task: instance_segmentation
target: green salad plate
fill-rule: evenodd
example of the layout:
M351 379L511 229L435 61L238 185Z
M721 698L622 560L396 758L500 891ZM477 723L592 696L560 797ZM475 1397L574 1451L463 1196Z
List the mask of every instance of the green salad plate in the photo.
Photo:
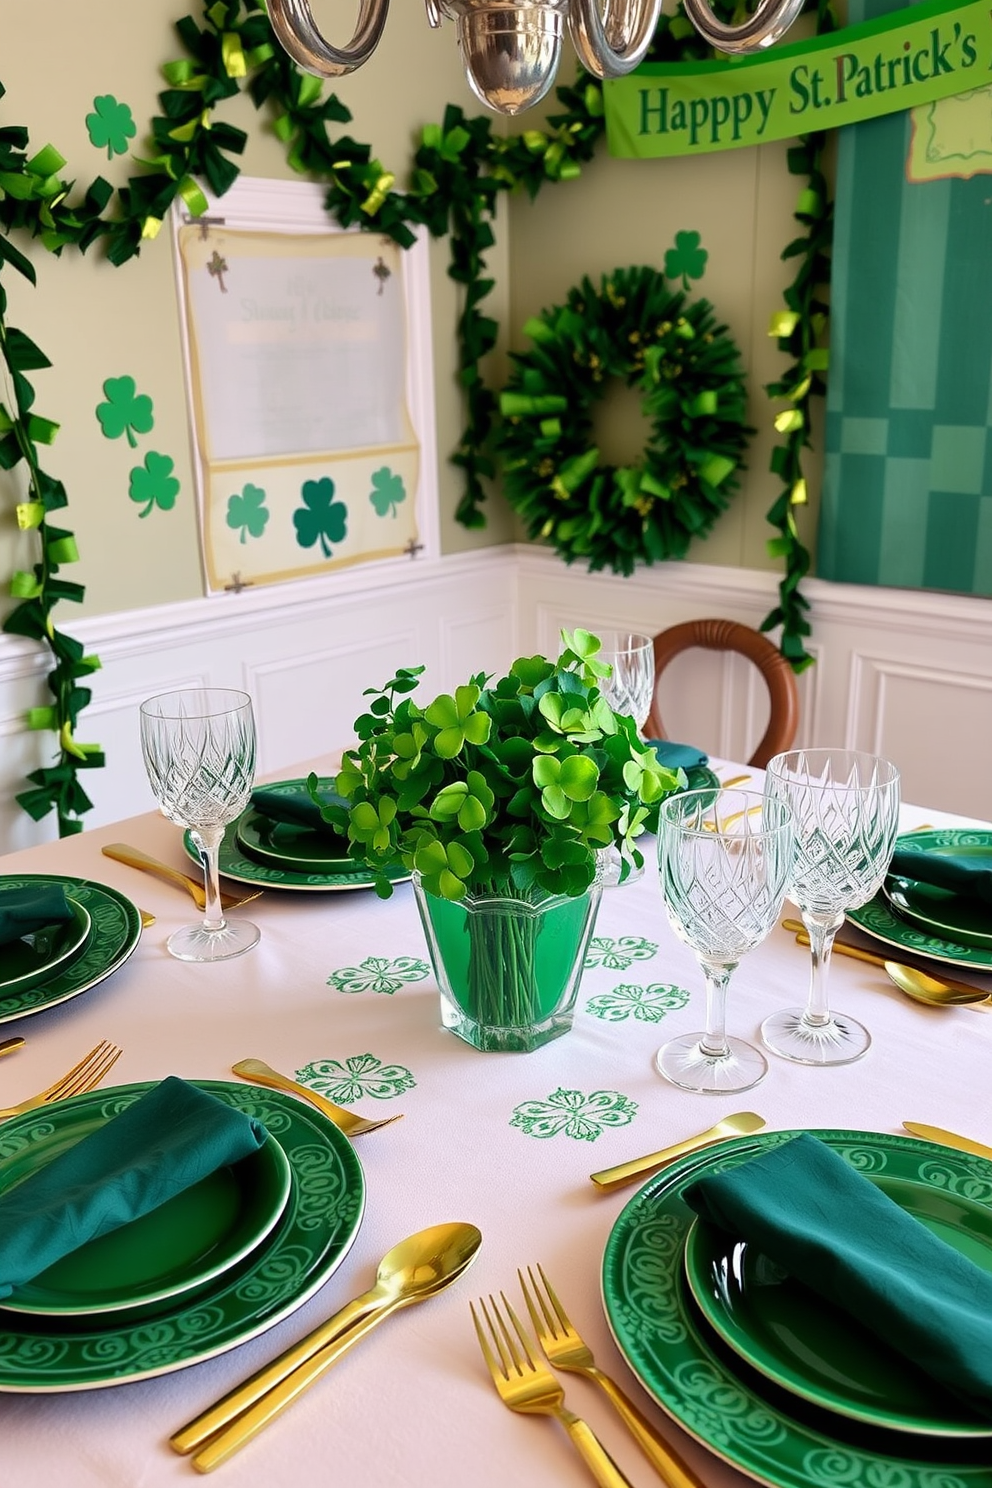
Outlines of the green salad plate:
M945 964L992 971L992 908L986 907L973 914L969 923L973 928L984 923L989 938L981 944L972 933L968 939L946 919L938 924L939 914L924 921L919 912L922 902L919 891L912 896L917 912L912 920L905 913L906 895L901 905L896 905L891 888L882 890L865 906L847 912L847 919L878 941L918 956L928 957ZM960 854L970 851L992 854L992 831L979 829L929 829L906 834L898 839L900 847L925 852L945 851ZM944 892L930 889L928 895ZM963 925L964 934L968 934L968 925ZM926 887L918 883L917 892ZM893 878L890 885L901 881Z
M259 1149L238 1162L225 1165L149 1213L75 1249L3 1300L3 1310L41 1316L77 1317L113 1313L120 1319L154 1311L163 1303L193 1295L251 1254L275 1227L290 1197L291 1173L288 1158L271 1134ZM69 1102L52 1105L46 1132L1 1167L0 1193L28 1177L102 1124L103 1116L90 1105Z
M907 1387L908 1368L873 1342L879 1376L861 1376L860 1389L874 1385L876 1414L871 1421L840 1411L824 1391L820 1334L802 1335L815 1359L810 1365L798 1336L809 1314L797 1315L797 1336L786 1359L771 1359L774 1312L761 1305L763 1333L750 1317L736 1320L750 1340L744 1346L737 1331L732 1348L696 1303L686 1273L691 1266L700 1289L707 1287L703 1241L688 1255L688 1241L696 1216L683 1199L684 1190L700 1177L728 1169L799 1134L787 1131L734 1139L677 1159L640 1189L615 1221L604 1252L602 1282L605 1313L619 1349L645 1388L675 1421L719 1458L769 1488L992 1488L992 1455L988 1440L989 1422L978 1423L934 1384L929 1389L928 1420L935 1431L905 1429L906 1395L886 1406L887 1390ZM992 1162L910 1137L831 1129L813 1132L861 1173L886 1187L891 1195L958 1248L992 1267ZM754 1256L747 1276L775 1287L785 1284ZM853 1320L845 1365L866 1336ZM798 1378L812 1389L795 1390Z
M324 1115L281 1092L218 1081L191 1081L235 1108L261 1120L285 1160L290 1176L288 1195L273 1224L241 1258L212 1277L202 1277L192 1293L182 1291L137 1316L97 1310L85 1316L27 1315L0 1307L0 1392L48 1393L92 1389L165 1374L215 1356L261 1334L301 1307L341 1264L354 1241L364 1213L365 1187L361 1166L350 1142ZM87 1093L59 1104L58 1119L70 1122L78 1134L110 1120L152 1088L149 1082ZM18 1172L28 1146L49 1138L56 1107L10 1119L0 1127L0 1187L8 1173ZM224 1222L201 1217L196 1221L201 1233ZM217 1189L207 1189L201 1196L210 1207L217 1202ZM270 1192L269 1211L279 1206L275 1192Z
M71 912L70 919L46 927L3 946L0 973L0 995L12 995L50 979L67 966L82 952L91 929L90 915L84 906L67 895L66 899Z
M88 917L89 929L81 945L40 981L18 988L7 987L0 976L0 1023L29 1015L82 994L101 982L119 968L135 950L142 934L140 912L133 903L117 890L107 885L67 876L47 875L0 876L0 888L34 887L52 883L62 885L71 899Z

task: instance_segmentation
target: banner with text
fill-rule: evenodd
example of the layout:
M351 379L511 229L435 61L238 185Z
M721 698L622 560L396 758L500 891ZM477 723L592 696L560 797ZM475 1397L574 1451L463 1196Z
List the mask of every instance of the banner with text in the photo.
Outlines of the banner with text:
M626 77L603 83L608 151L616 158L658 158L705 153L763 143L857 122L987 86L992 80L992 11L987 0L930 0L821 37L776 48L773 53L716 61L679 63L646 63Z

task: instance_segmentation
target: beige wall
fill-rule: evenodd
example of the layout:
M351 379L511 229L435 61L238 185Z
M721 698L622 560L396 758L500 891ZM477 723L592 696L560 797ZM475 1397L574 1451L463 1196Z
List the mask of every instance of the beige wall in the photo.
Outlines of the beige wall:
M36 410L62 425L56 445L42 453L45 468L65 481L71 502L66 521L78 537L82 561L65 574L88 586L84 608L62 606L58 620L69 627L76 613L99 614L197 597L202 591L171 249L166 229L137 259L113 269L97 244L84 258L69 248L58 259L36 246L37 289L5 268L10 323L21 327L50 356L53 369L32 375L38 392ZM638 262L660 264L678 229L699 230L711 258L701 287L742 346L751 384L751 422L758 428L744 488L710 539L693 553L707 563L767 567L765 511L778 493L768 470L770 406L760 388L780 371L781 359L765 332L787 274L777 255L792 232L791 207L799 184L786 174L784 145L689 161L616 163L601 153L578 181L546 187L536 202L516 198L501 215L501 241L488 257L498 287L489 304L513 344L526 316L558 300L579 277ZM161 63L184 54L171 26L184 10L178 0L148 0L126 7L116 0L35 0L29 24L6 28L0 79L7 90L0 107L3 124L26 124L34 150L51 141L67 158L66 176L84 185L99 173L119 185L130 171L127 156L110 162L89 143L84 121L97 94L111 93L131 106L139 130L134 153L151 153L144 127L157 110ZM433 33L417 3L394 5L382 44L369 66L334 90L355 115L347 131L368 144L401 184L422 124L440 121L446 101L480 112L462 77L451 23ZM447 276L448 244L431 244L442 548L447 553L505 540L514 533L513 518L498 498L490 503L487 531L470 534L453 520L461 482L446 460L461 430L462 408L455 381L457 289ZM154 401L155 427L135 457L123 439L106 440L94 416L105 378L129 374ZM150 447L172 456L182 488L174 511L141 517L128 496L128 472ZM238 97L217 112L250 133L241 168L249 175L293 178L281 147L246 97ZM16 532L12 505L20 493L16 475L0 474L0 577L34 561L34 539ZM626 436L632 456L644 436L636 415Z

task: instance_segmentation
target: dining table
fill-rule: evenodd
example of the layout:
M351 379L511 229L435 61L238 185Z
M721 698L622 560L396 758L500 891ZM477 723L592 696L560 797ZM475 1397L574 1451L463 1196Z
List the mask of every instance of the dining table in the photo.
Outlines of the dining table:
M931 1007L909 999L877 965L835 953L830 966L831 1003L870 1029L871 1049L855 1063L818 1069L769 1055L765 1080L743 1095L685 1093L658 1075L654 1056L666 1038L703 1027L704 985L698 961L670 927L660 891L654 837L644 838L644 875L603 892L569 1032L531 1052L480 1052L441 1027L439 993L410 881L397 882L388 900L366 887L317 888L271 881L241 910L262 932L252 951L216 964L182 962L166 952L168 935L198 915L184 890L103 855L104 845L122 842L196 875L180 829L154 811L0 857L0 879L42 874L108 886L141 910L148 921L128 958L84 992L0 1021L0 1039L21 1035L25 1045L0 1059L0 1107L38 1092L104 1038L123 1049L105 1088L167 1078L243 1087L231 1066L253 1056L371 1119L401 1113L403 1118L352 1139L363 1182L342 1254L269 1323L176 1342L176 1316L196 1333L197 1306L103 1329L93 1358L78 1376L42 1359L49 1334L0 1309L0 1476L12 1488L154 1488L192 1481L192 1462L169 1446L172 1434L374 1282L379 1261L402 1238L446 1221L465 1221L482 1231L477 1258L451 1287L385 1320L217 1472L217 1482L347 1488L581 1488L593 1480L558 1421L504 1408L480 1352L469 1304L502 1293L526 1319L517 1271L540 1265L600 1367L616 1380L707 1488L742 1488L747 1481L850 1485L854 1488L992 1488L992 1449L962 1459L926 1438L917 1459L887 1449L884 1431L830 1435L788 1424L781 1398L721 1366L719 1351L685 1351L684 1320L664 1306L641 1334L625 1315L616 1262L604 1283L604 1264L646 1181L603 1192L589 1174L685 1139L739 1110L759 1113L768 1130L905 1135L903 1121L930 1123L992 1144L990 1005ZM729 987L728 1031L755 1042L767 1014L806 999L810 953L780 924L740 962ZM589 1423L634 1488L663 1482L593 1382L561 1373L566 1405ZM904 803L900 828L989 826L935 811ZM976 1201L992 1205L992 1166L968 1158ZM744 775L760 791L762 772L727 760L710 761L719 779ZM284 778L331 770L325 758L282 773ZM992 990L992 957L967 976ZM29 1360L22 1376L4 1357Z

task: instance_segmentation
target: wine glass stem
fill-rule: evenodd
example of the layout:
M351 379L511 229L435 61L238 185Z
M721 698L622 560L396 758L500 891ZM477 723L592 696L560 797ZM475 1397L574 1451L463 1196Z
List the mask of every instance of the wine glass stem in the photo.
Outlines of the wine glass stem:
M223 826L197 829L204 869L206 902L204 914L204 930L211 932L223 929L226 923L221 906L220 895L218 861L219 848L223 835Z
M811 973L810 988L807 1006L803 1016L805 1022L816 1027L826 1026L830 1021L827 986L830 962L833 944L837 931L845 918L842 910L834 914L815 914L811 911L802 911L802 918L809 935L811 951Z
M706 1030L700 1041L700 1047L704 1054L713 1058L726 1058L730 1052L726 1036L726 997L731 974L736 964L715 963L701 957L700 962L706 981Z

